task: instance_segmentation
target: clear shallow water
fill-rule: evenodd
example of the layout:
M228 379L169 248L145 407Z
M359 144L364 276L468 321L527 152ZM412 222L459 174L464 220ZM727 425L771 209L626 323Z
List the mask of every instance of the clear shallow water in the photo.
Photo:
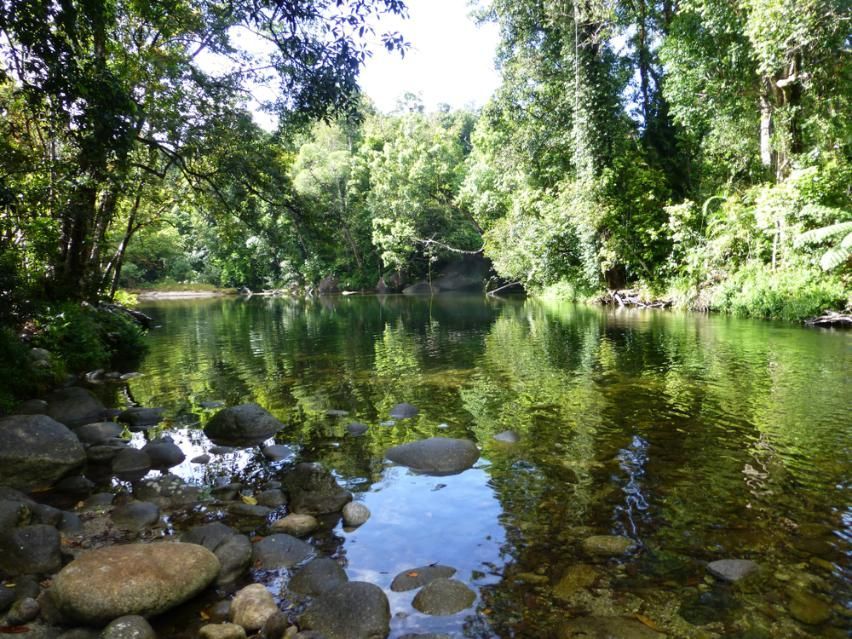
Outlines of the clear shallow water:
M674 636L743 637L848 636L850 596L852 412L849 407L850 334L720 317L650 311L610 311L564 304L455 298L327 298L308 305L279 299L170 301L143 306L162 326L149 335L150 351L120 402L166 407L172 433L190 459L211 447L199 427L216 411L202 408L202 402L260 403L289 426L276 439L295 448L297 461L322 461L373 511L369 522L355 531L344 531L338 523L312 540L321 551L344 562L349 578L375 582L390 594L393 637L416 630L474 637L557 637L566 620L589 615L621 615ZM390 593L389 583L399 570L436 562L451 565L478 594L474 607L451 617L427 617L410 608L413 593ZM423 477L383 463L383 452L392 445L436 435L471 438L483 453L475 468L452 477ZM266 462L255 448L216 458L206 467L186 462L172 471L202 485L226 476L254 485L275 477L292 462ZM722 558L750 558L762 565L759 577L734 587L707 577L705 563ZM624 534L639 543L639 550L621 559L595 559L582 552L581 540L595 534ZM805 596L831 606L831 619L818 625L803 624L790 613ZM391 406L408 401L420 409L419 417L384 427ZM584 587L566 588L563 577L581 564L594 579ZM369 424L367 435L356 438L344 434L350 420ZM520 434L520 443L507 446L492 436L507 429ZM349 411L346 417L327 417L329 408ZM163 619L164 628L185 622ZM282 575L264 576L271 585Z

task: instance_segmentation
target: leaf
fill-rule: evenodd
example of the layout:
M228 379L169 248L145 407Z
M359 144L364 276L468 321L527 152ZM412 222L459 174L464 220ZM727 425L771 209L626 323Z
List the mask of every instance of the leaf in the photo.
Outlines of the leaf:
M836 268L848 260L852 255L852 249L841 246L838 246L827 251L820 260L820 266L826 271Z
M410 577L415 577L419 576L419 573L416 571L412 571L405 574Z
M240 497L245 504L252 505L257 505L257 499L251 496L244 496L246 495Z
M0 634L19 634L28 633L30 629L26 626L0 626Z
M660 627L650 618L644 615L636 613L634 617L644 625L655 631L662 632Z

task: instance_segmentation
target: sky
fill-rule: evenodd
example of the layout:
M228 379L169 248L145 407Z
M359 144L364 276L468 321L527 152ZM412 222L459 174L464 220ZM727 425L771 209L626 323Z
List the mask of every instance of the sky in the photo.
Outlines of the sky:
M498 39L498 26L493 23L477 26L469 15L468 0L407 0L409 19L405 20L389 17L382 18L376 32L399 31L412 46L404 58L374 46L374 54L366 63L360 78L361 87L381 111L391 112L404 92L412 92L421 96L427 111L435 110L439 104L445 103L454 108L469 106L480 107L486 102L499 85L499 75L493 66Z

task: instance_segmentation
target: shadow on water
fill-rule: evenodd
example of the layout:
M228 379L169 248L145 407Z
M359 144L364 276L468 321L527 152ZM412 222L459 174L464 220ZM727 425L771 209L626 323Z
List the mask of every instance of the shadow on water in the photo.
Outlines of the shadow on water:
M288 425L277 442L294 446L294 459L323 462L374 512L368 524L352 532L337 527L314 543L345 565L350 578L375 582L390 594L393 637L409 632L442 632L473 637L570 637L566 619L614 615L630 623L680 636L845 636L850 598L848 563L852 525L848 496L852 437L847 380L850 361L849 334L720 317L647 311L613 311L535 301L504 301L462 297L423 299L391 297L323 298L310 304L280 299L177 301L144 306L162 327L150 335L150 351L122 401L166 408L173 435L190 459L211 447L200 428L214 412L204 402L260 403ZM411 608L411 593L390 593L389 582L399 570L435 562L448 564L479 594L473 609L448 617L427 617ZM483 454L476 468L448 478L422 477L382 463L387 447L431 436L467 437L478 442ZM255 449L217 457L206 467L186 462L172 471L205 486L236 479L255 485L277 477L292 461L270 463ZM760 563L759 577L729 586L706 575L707 561L744 557ZM622 535L635 541L634 551L614 559L586 553L582 540L594 535ZM815 626L802 622L802 594L829 610ZM417 418L389 423L390 407L408 401L421 409ZM347 436L344 426L354 420L370 426L363 437ZM493 436L509 429L520 436L515 445L496 441ZM348 411L347 417L329 417L328 409Z

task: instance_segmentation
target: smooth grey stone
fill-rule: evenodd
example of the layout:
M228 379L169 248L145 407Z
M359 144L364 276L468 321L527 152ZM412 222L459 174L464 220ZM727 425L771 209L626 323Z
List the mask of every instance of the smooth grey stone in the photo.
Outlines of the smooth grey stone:
M230 538L238 534L236 530L220 522L213 522L192 527L181 536L181 540L188 543L192 543L202 545L212 552L220 545Z
M286 504L286 497L281 489L267 489L257 494L256 497L258 504L264 506L271 508L276 508Z
M268 536L254 544L253 551L253 563L256 567L264 569L274 569L294 566L313 554L314 550L312 546L295 537L281 533Z
M86 449L86 455L89 461L95 463L104 463L109 462L121 452L129 447L125 442L119 443L115 442L101 445L94 445Z
M141 501L149 501L155 503L162 508L173 508L194 505L205 499L201 487L188 484L177 475L167 474L162 476L142 480L133 484L134 496Z
M270 460L277 461L289 458L295 456L295 451L292 447L285 445L271 445L263 448L262 452L265 457Z
M419 414L419 409L408 403L401 403L393 406L389 414L390 417L397 420L402 419L413 418Z
M153 441L146 444L141 450L147 454L151 461L152 468L159 469L167 469L181 464L185 459L185 455L179 446L169 441Z
M81 510L84 511L103 510L112 505L114 498L113 493L103 492L96 493L88 497L83 503Z
M153 526L159 522L160 514L160 509L155 503L134 500L115 508L110 515L112 519L118 527L130 530L137 531Z
M46 574L56 572L61 566L60 534L54 527L41 524L37 524L14 529L0 535L0 569L11 575Z
M383 591L376 585L365 582L348 582L339 585L316 598L299 618L299 629L317 631L327 639L375 639L389 635L390 613L389 602Z
M0 484L14 488L29 491L49 488L59 479L82 466L86 460L86 454L78 439L65 425L45 415L11 415L0 419Z
M238 533L228 538L216 547L214 553L219 560L221 567L216 584L227 584L235 581L249 568L253 554L253 547L248 537Z
M58 530L63 533L70 534L74 534L83 530L82 518L77 514L72 512L64 511L62 514L62 519L58 526Z
M209 453L216 455L223 455L233 453L237 448L230 446L225 446L217 445L210 448Z
M120 437L124 430L122 426L114 422L105 421L86 424L78 427L73 430L74 433L80 441L86 444L94 445L101 444L113 438Z
M223 445L245 446L259 444L268 439L285 427L282 423L259 405L250 403L221 410L211 418L204 430L208 438L216 444Z
M272 509L265 506L240 502L234 502L228 506L228 512L232 515L238 518L260 519L264 519L273 512Z
M758 569L758 564L752 560L734 559L726 559L710 562L707 566L707 570L714 576L723 580L732 582L737 581L747 576Z
M43 524L55 527L59 525L62 519L62 511L54 507L45 504L31 503L28 507L32 515L32 523Z
M131 431L137 431L146 430L159 424L164 419L164 409L160 408L131 407L120 413L117 418L119 422L126 423Z
M453 579L439 578L430 582L417 593L412 602L412 606L417 610L426 614L437 616L446 616L455 614L471 606L476 598L475 592L461 582Z
M4 531L31 523L32 513L26 504L20 501L4 499L0 501L0 534Z
M263 639L284 639L288 629L291 627L288 616L281 612L277 612L268 618L261 629L260 636Z
M7 587L0 583L0 613L2 613L11 606L16 599L15 589Z
M6 617L6 624L13 626L18 626L29 623L37 618L40 612L40 607L36 599L29 597L19 599L13 604Z
M354 436L358 436L362 435L367 432L368 428L366 424L354 422L347 425L346 429L348 433Z
M434 475L447 475L459 473L471 467L479 458L479 451L474 443L468 440L435 437L396 446L388 450L385 455L390 461L410 468L419 473Z
M300 463L284 477L283 481L285 489L288 493L290 510L295 513L317 515L339 512L345 504L352 500L352 495L338 484L332 474L321 465L316 463Z
M190 459L190 463L204 465L209 463L212 457L208 454L203 454Z
M112 472L121 479L132 481L140 479L151 470L152 466L150 457L144 451L131 447L127 447L119 452L112 460L111 465Z
M347 581L348 577L345 572L336 561L327 557L312 559L300 570L294 574L287 585L288 590L302 595L317 596Z
M48 407L46 413L49 417L70 427L74 427L100 420L105 409L103 403L89 391L80 387L73 386L55 390L46 397Z
M434 580L440 578L448 579L456 573L456 569L448 566L436 564L427 566L418 567L405 570L396 575L391 584L391 590L397 592L401 592L413 590L422 587Z
M101 639L157 639L156 634L151 626L144 617L137 615L126 615L118 618L109 623L104 629L101 635Z

